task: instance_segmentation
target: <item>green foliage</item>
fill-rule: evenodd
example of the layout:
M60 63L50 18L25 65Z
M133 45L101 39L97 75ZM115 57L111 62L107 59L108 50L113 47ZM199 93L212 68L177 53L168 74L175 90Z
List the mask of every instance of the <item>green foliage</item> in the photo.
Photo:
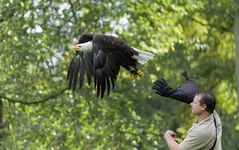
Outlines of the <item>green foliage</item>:
M191 115L190 107L172 100L160 97L154 93L151 87L154 80L164 77L174 86L179 85L183 80L180 74L187 69L191 78L199 83L203 88L213 90L218 100L217 110L221 117L223 125L223 134L222 141L223 149L238 149L239 126L237 93L236 92L235 62L236 58L235 44L232 32L232 28L235 10L232 0L212 1L187 1L157 0L153 2L143 0L99 1L95 0L89 1L61 0L53 1L39 0L29 1L9 1L1 0L0 5L0 85L0 95L3 99L4 105L4 119L9 122L8 126L0 130L0 144L2 149L167 149L166 144L163 138L163 133L168 129L176 130L180 139L184 137L195 118ZM143 66L146 75L141 79L135 81L135 85L131 82L129 76L123 68L117 80L115 91L101 100L96 97L96 92L93 87L85 84L84 88L73 93L67 90L66 74L70 60L73 55L69 50L69 46L76 42L80 35L85 32L111 34L116 35L132 46L144 50L154 52L157 56L150 62Z

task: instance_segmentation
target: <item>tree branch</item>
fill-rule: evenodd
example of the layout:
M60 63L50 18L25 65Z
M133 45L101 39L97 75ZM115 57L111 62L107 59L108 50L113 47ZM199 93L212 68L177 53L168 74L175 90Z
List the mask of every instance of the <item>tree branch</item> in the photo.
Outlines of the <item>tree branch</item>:
M77 16L74 8L74 5L71 0L68 0L68 1L70 4L71 11L73 15L74 21L75 23L73 24L77 24L78 22ZM82 32L82 28L80 24L79 26L78 33L76 34L81 34Z
M13 99L1 94L0 93L0 97L2 97L2 98L7 100L12 103L18 103L26 105L29 105L43 103L49 101L51 99L53 99L59 96L65 92L68 88L63 88L63 89L55 93L51 94L40 100L29 102L21 100Z
M0 129L3 128L8 125L8 122L6 121L4 121L4 105L2 101L2 97L0 95Z
M72 2L70 1L72 0L68 0L70 4L72 13L73 13L73 17L75 21L76 24L77 20L76 14L74 10L74 6Z

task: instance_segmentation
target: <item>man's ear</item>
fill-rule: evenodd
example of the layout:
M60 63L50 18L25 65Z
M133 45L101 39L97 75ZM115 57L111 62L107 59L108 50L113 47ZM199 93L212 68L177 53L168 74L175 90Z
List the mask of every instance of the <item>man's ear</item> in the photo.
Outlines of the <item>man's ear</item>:
M206 104L202 104L201 107L203 110L206 110L207 106Z

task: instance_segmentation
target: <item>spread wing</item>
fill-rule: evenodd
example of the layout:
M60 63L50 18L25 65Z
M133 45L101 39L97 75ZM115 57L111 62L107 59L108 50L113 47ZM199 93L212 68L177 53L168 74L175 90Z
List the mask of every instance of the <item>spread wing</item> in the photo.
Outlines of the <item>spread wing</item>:
M93 49L94 53L93 67L94 79L94 85L97 90L97 98L101 91L101 98L103 98L106 87L108 90L108 95L110 92L110 87L111 85L113 89L114 88L117 77L118 74L120 69L120 65L113 59L112 59L105 54L101 49L98 49L96 45L95 45Z
M132 48L128 46L121 40L112 36L100 35L96 35L93 39L93 63L94 83L95 87L97 90L97 96L101 93L101 98L103 98L106 87L108 90L108 95L110 91L110 86L112 83L112 88L114 88L118 73L119 73L120 67L121 66L127 67L126 63L127 63L136 52L132 50Z
M79 70L80 60L80 56L78 52L72 59L69 68L68 66L67 79L69 82L69 89L71 89L75 90L76 85L77 81L77 78Z
M93 57L92 53L88 53L83 55L83 53L78 52L77 51L75 55L72 59L70 64L68 68L67 77L68 82L69 80L69 89L75 90L77 85L78 79L79 81L79 87L80 89L83 87L84 79L84 74L86 73L88 81L89 86L90 85L92 80L93 68L92 69L93 63ZM85 33L87 34L83 34L80 38L79 43L84 43L92 40L94 36L95 35L91 34Z

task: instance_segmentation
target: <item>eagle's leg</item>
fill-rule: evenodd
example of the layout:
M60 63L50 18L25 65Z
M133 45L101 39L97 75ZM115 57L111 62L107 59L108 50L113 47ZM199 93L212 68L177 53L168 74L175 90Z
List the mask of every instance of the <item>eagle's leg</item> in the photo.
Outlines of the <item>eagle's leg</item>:
M136 78L139 77L143 77L144 75L144 71L140 69L136 70L132 70L134 71L130 73L133 74Z
M144 71L142 70L137 68L136 65L132 66L125 65L121 65L130 72L131 76L132 79L136 79L135 78L144 76Z
M142 77L144 76L144 71L140 69L136 68L138 67L133 67L133 69L132 67L130 71L133 78Z

